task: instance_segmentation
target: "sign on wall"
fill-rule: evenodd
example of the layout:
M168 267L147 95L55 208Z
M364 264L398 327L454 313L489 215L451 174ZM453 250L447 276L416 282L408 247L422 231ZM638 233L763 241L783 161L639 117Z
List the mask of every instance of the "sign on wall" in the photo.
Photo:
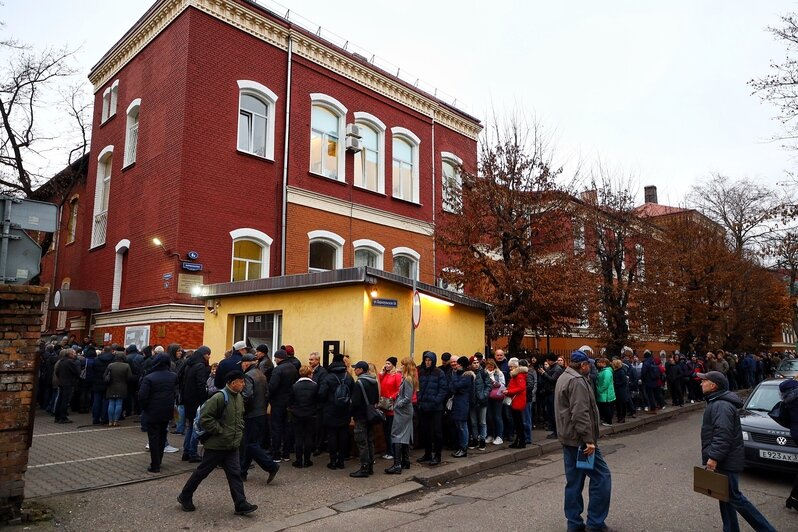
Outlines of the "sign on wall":
M178 275L178 279L177 292L179 293L192 294L193 287L202 286L203 282L203 276L201 275L186 274L180 273Z
M140 351L145 346L149 345L150 330L150 326L137 326L135 327L126 327L125 332L124 346L126 347L134 343Z

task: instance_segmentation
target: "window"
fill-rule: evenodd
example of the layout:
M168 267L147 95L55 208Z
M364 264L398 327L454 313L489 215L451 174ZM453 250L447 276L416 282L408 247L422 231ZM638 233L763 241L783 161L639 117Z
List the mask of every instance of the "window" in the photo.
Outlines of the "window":
M323 94L314 93L310 95L312 100L311 119L310 172L340 181L345 181L344 168L344 156L345 118L347 110L335 99Z
M67 311L59 311L57 317L57 321L56 330L62 330L66 329ZM61 290L70 290L71 279L69 278L63 278L61 285Z
M141 100L138 98L131 102L127 110L126 132L125 151L125 166L135 163L138 137L139 121L139 113Z
M273 239L266 234L258 230L250 228L242 228L230 232L233 243L231 282L264 278L269 276L270 249Z
M67 239L66 243L69 244L74 242L76 237L76 233L78 212L78 197L76 196L69 201L69 218L67 224Z
M248 80L238 80L239 93L238 138L237 147L239 151L274 160L274 131L276 102L278 97L275 93L262 84Z
M269 347L269 353L272 354L282 343L281 329L282 319L282 313L267 313L263 314L238 315L234 317L234 335L233 342L245 340L250 346L256 346L264 344Z
M113 84L111 88L110 97L110 101L109 118L115 115L116 111L118 98L118 94L119 80L116 80Z
M454 213L458 213L462 212L462 177L460 171L462 164L462 159L451 153L445 152L442 155L442 206L444 211Z
M407 129L396 127L391 129L393 134L392 151L392 189L394 198L419 203L419 178L418 147L420 143L420 139Z
M380 120L368 113L355 112L355 123L360 127L362 150L354 153L354 184L359 187L379 193L384 193L384 177L385 173L384 152L384 138L385 126Z
M102 150L98 159L98 167L96 181L92 235L91 248L104 244L106 239L108 209L110 189L111 176L113 161L113 146L107 146Z
M102 106L101 123L104 122L116 114L116 109L118 97L118 92L119 80L115 80L113 84L104 91L102 99Z
M383 265L384 247L372 240L361 239L353 242L355 250L354 267L367 266L377 269L383 269Z
M112 296L111 311L117 311L120 309L120 305L123 275L124 255L128 252L131 240L123 239L116 244L115 264L112 291Z
M318 230L308 232L309 242L309 271L322 271L335 269L339 269L343 267L343 247L345 240L337 234L328 231Z
M420 254L410 248L402 247L392 249L393 259L393 273L409 278L414 278L418 279L419 275L419 267Z

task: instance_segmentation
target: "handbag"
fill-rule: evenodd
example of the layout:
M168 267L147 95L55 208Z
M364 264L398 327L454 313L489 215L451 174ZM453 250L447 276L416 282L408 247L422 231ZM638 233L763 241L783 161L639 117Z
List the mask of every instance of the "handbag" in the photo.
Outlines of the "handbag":
M505 399L506 395L506 387L502 385L498 387L492 388L489 393L489 398L496 400L501 400Z
M366 419L367 423L371 424L376 423L381 421L385 421L386 417L384 412L369 402L362 382L358 381L358 384L361 390L366 408Z
M789 428L791 423L788 407L782 401L778 401L768 413L769 416L776 422L783 427Z
M379 399L378 406L381 410L388 411L394 411L394 405L395 401L393 398L381 396Z

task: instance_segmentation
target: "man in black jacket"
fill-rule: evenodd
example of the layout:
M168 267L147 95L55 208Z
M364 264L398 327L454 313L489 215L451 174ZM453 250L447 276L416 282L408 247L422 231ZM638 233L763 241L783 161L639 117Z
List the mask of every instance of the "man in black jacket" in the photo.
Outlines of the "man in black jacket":
M708 470L718 472L727 476L729 485L729 502L719 502L720 511L724 530L739 530L737 513L743 516L752 528L758 531L775 532L773 526L739 490L739 474L744 468L744 452L741 426L737 410L743 405L742 400L733 392L728 391L728 381L724 374L715 370L705 373L698 373L697 377L701 380L701 388L707 402L701 428L702 462Z
M148 472L159 473L166 442L168 425L173 417L177 375L170 370L171 364L171 357L165 353L161 353L154 360L151 372L145 376L142 380L138 395L140 404L147 421L147 430L151 462Z
M257 357L252 354L245 354L242 358L242 369L245 375L245 383L242 395L244 402L244 430L243 439L240 451L241 476L243 480L247 479L249 467L253 460L265 471L269 473L267 483L271 483L279 469L279 464L275 462L270 454L260 446L261 437L266 421L266 411L268 399L268 385L266 377L259 368Z
M374 451L374 441L372 428L367 419L367 404L376 405L379 400L379 391L376 378L368 373L369 365L364 361L359 361L353 367L357 380L352 395L352 415L355 422L354 437L359 450L360 460L360 469L349 474L352 478L365 478L373 473Z
M271 451L275 460L290 461L290 454L293 449L293 436L288 418L288 410L290 395L293 385L299 378L298 371L284 349L278 349L274 354L276 366L269 381L269 399L271 406L271 430L272 438Z
M55 410L55 423L72 423L73 421L67 417L67 410L72 398L75 388L79 382L80 370L76 360L76 353L74 349L69 348L61 350L61 360L56 364L55 371L56 378L58 379L58 397Z
M322 454L326 447L326 436L324 430L322 410L323 406L322 402L318 400L315 421L314 443L313 456L318 456ZM321 364L319 352L312 352L308 357L308 364L312 371L310 378L320 386L327 375L327 370Z
M202 345L189 357L184 366L183 381L180 385L186 420L186 433L184 439L182 460L197 463L201 462L198 452L198 441L193 432L193 425L198 407L207 400L207 381L210 374L209 362L211 351L209 347Z

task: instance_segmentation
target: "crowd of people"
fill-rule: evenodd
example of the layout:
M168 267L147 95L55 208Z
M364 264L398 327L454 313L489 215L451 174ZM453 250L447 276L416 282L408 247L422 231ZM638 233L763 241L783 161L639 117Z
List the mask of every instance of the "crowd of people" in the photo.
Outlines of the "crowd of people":
M184 510L194 510L192 495L204 478L218 465L225 471L237 513L248 513L257 508L246 501L243 486L254 463L267 474L269 484L286 461L296 468L313 468L315 458L327 453L329 469L344 469L354 439L359 467L349 476L362 479L375 473L375 436L382 433L386 474L400 474L410 467L410 445L424 449L416 463L434 466L441 463L445 447L456 460L486 449L487 445L523 448L532 442L532 428L543 425L549 432L547 438L560 440L566 448L574 435L561 433L568 425L558 407L557 390L564 376L572 381L584 366L599 424L624 423L627 417L666 408L666 394L674 406L703 399L701 375L714 371L725 376L729 390L752 386L770 375L785 354L768 353L739 355L717 351L702 355L643 351L642 357L628 348L612 360L595 355L589 346L580 347L579 371L574 370L574 358L525 352L509 359L503 350L466 357L445 353L423 352L418 368L411 358L388 357L380 368L364 360L351 365L347 355L335 355L325 368L318 353L311 353L304 364L295 355L293 347L286 344L269 356L269 347L261 344L253 350L244 341L236 342L219 363L210 364L211 350L206 346L186 351L178 344L144 347L95 346L88 337L83 343L41 344L38 404L53 415L56 423L71 423L67 411L91 412L92 423L116 428L126 417L140 415L151 457L149 472L160 472L164 452L182 452L182 460L200 464L178 497ZM168 443L169 429L183 438L179 448Z

